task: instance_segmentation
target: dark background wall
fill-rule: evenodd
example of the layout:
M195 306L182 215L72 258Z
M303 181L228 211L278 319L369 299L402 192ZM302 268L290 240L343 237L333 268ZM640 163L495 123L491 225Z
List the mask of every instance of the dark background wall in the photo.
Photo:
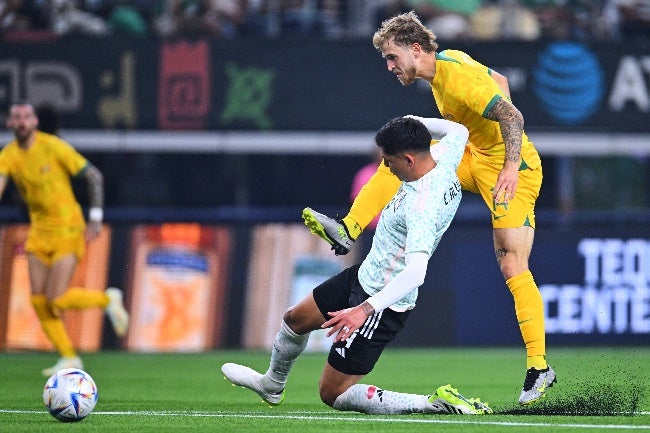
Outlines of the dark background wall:
M293 152L269 148L265 140L267 132L373 131L391 117L407 114L438 116L427 85L403 88L385 68L384 62L368 41L279 40L180 40L163 42L151 39L105 38L67 38L63 41L35 43L3 43L0 47L0 110L4 113L13 102L23 99L56 106L65 132L144 133L145 149L116 148L108 150L84 141L84 154L103 171L106 179L106 222L115 227L109 283L122 287L127 267L128 233L133 224L184 221L230 225L235 233L230 286L227 345L239 344L250 234L257 223L271 222L300 223L300 210L307 205L331 214L347 210L350 184L355 171L371 159L359 150L339 154L303 148ZM538 226L531 264L539 285L548 296L547 306L555 331L549 334L549 344L589 344L648 343L648 285L650 281L650 247L633 257L641 281L611 284L610 280L585 281L585 263L577 248L586 238L611 239L624 243L616 257L624 257L629 240L649 240L650 154L648 42L639 40L591 44L556 43L551 41L461 44L445 47L465 50L510 78L513 100L525 116L528 134L554 133L567 134L561 144L572 158L567 165L566 155L543 153L544 183L538 203ZM434 345L439 344L483 345L520 344L509 294L494 262L489 225L481 201L466 193L458 217L435 256L416 311L398 344ZM236 131L259 133L261 152L183 151L181 134L173 151L167 151L154 132L173 134L201 131L218 134ZM14 189L3 196L0 221L26 221L24 210ZM612 143L611 154L590 155L590 137L595 133ZM574 201L567 207L562 194L569 173ZM616 149L617 136L634 142L634 151ZM590 318L589 302L601 302L600 318ZM74 184L81 202L85 204L83 185ZM571 138L581 133L584 150Z
M59 41L39 43L3 43L0 47L0 111L4 112L13 101L25 97L36 104L49 103L58 108L64 127L85 129L246 130L250 131L295 130L375 130L389 118L410 113L426 116L438 115L428 87L424 82L404 88L386 69L386 63L368 40L276 39L206 39L162 41L151 38L103 38L69 37ZM468 52L477 60L509 77L513 101L525 115L527 130L648 132L648 100L650 85L647 63L649 43L646 38L592 43L544 41L443 44L440 49L458 49Z

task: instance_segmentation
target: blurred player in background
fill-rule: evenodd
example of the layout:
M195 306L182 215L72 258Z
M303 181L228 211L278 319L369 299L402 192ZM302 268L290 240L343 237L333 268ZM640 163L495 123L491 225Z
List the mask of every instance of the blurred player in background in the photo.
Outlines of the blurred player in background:
M464 52L446 49L438 54L435 34L422 24L414 12L407 12L384 21L373 37L373 44L386 60L388 69L405 87L419 78L430 83L435 102L442 117L461 123L469 129L469 140L458 173L463 189L480 194L492 215L494 251L504 279L514 299L516 314L527 355L527 372L518 402L523 405L531 403L544 396L546 389L556 382L555 372L546 362L545 334L543 301L528 264L534 237L535 218L534 207L542 184L542 170L540 156L523 131L524 117L511 102L506 77L477 62ZM333 219L307 208L303 212L303 218L312 231L330 243L337 254L347 253L360 233L388 202L399 186L399 180L381 166L358 195L347 216L340 220Z
M269 368L264 375L242 365L227 363L222 366L222 372L233 384L245 387L257 393L267 403L277 405L283 401L285 385L292 365L306 347L311 331L328 328L328 336L335 335L319 385L320 396L323 402L337 410L376 414L434 413L439 414L478 414L491 413L490 408L479 400L465 398L449 385L438 387L432 395L410 394L380 389L376 386L358 383L371 371L386 346L404 326L411 310L415 307L419 287L424 281L429 260L444 233L451 223L461 200L461 191L456 172L468 135L467 129L459 124L441 119L404 117L391 120L378 131L374 140L381 150L385 165L400 181L401 187L381 215L370 252L360 265L354 265L319 285L300 302L285 312L280 329L274 340ZM446 133L438 146L442 150L435 161L430 149L431 131Z
M99 307L105 310L118 336L123 336L127 329L129 317L123 305L121 290L111 287L104 291L68 286L77 266L85 252L85 242L95 239L101 231L103 216L103 177L101 172L66 142L55 136L36 130L39 123L33 105L25 103L11 105L6 127L13 131L15 138L0 151L0 198L4 192L9 178L13 180L28 209L30 221L30 229L25 246L31 287L31 302L45 334L62 357L55 365L42 371L43 375L48 376L63 368L83 368L83 364L71 342L61 317L61 310ZM87 181L90 207L88 226L85 222L81 207L74 195L71 183L72 176L79 176Z

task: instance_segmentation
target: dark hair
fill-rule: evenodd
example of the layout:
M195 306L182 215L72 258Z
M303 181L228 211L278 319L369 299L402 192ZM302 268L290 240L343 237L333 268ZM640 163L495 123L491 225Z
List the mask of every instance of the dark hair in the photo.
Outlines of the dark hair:
M375 135L375 142L382 150L386 155L394 155L403 152L430 152L431 135L426 126L418 120L408 117L400 117L392 119L383 126Z

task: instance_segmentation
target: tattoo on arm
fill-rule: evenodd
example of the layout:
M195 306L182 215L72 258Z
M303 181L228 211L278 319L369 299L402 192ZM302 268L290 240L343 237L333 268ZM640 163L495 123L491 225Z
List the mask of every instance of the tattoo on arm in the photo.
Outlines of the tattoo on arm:
M103 208L104 200L104 182L102 173L93 165L89 163L87 167L84 169L83 174L88 182L89 206Z
M361 305L362 310L363 310L367 317L373 314L374 314L374 308L366 301L364 301Z
M507 252L506 248L500 248L495 250L495 254L497 259L502 258L506 256Z
M523 116L515 106L501 98L490 110L485 117L490 120L497 121L500 127L502 136L506 149L505 158L505 162L513 162L518 163L521 158L521 152L523 128L524 123Z

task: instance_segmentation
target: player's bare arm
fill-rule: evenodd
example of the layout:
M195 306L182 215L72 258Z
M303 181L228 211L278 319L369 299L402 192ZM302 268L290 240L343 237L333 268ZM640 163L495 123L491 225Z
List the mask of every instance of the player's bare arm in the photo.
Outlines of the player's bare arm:
M500 88L501 88L508 98L510 98L510 91L508 82L507 77L493 70L491 72L491 77L496 81Z
M88 225L86 233L87 240L93 240L100 232L103 219L104 187L104 182L102 172L90 163L89 163L80 174L86 179L88 186L88 190L90 210Z
M0 198L2 197L6 187L7 183L8 180L6 176L2 175L0 175Z
M103 207L104 199L104 181L103 176L99 169L90 163L89 162L81 173L81 174L86 180L88 184L89 204L92 207Z
M371 304L366 301L359 305L366 315L367 316L371 316L375 311Z
M521 155L522 139L524 122L523 117L519 110L506 100L500 99L485 116L489 120L497 121L500 127L505 148L504 165L499 175L493 191L493 199L498 201L501 199L506 202L513 198L516 192L518 180L518 170L521 163Z

